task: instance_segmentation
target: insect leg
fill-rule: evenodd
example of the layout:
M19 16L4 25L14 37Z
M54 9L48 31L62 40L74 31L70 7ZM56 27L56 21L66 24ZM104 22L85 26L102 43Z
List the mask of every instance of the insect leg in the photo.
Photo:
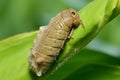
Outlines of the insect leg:
M71 39L72 38L73 40L72 36L74 29L73 27L69 33L68 37L66 38Z
M85 29L85 27L81 19L80 21L81 26L82 24L83 29Z

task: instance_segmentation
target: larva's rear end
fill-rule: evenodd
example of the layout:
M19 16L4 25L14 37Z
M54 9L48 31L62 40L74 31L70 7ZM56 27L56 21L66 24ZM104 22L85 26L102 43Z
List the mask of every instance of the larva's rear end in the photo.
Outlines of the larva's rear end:
M72 29L80 24L80 19L78 13L73 9L67 9L69 10L65 10L57 15L56 17L51 20L47 27L46 27L41 31L40 29L40 34L38 36L38 38L37 38L35 43L29 55L29 63L32 70L37 73L38 76L41 76L49 67L59 54L60 50L62 49L65 42L71 32Z

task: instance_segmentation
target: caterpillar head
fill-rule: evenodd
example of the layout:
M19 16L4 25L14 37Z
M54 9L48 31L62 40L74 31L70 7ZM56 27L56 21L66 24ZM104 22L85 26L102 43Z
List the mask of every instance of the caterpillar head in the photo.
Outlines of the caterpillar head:
M76 10L75 10L71 8L70 7L69 12L71 17L73 21L72 24L75 26L79 26L80 22L81 22L80 17Z
M61 16L63 20L64 24L66 24L67 27L72 27L70 26L78 27L76 26L80 26L78 25L82 23L80 19L80 17L76 10L75 10L71 8L67 10L63 10L65 11L61 12Z

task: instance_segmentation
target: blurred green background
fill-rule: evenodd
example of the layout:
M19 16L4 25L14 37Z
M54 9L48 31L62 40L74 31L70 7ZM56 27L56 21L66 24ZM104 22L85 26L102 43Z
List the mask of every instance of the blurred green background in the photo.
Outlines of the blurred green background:
M40 29L39 28L39 26L43 25L47 25L51 18L53 17L59 12L65 9L70 8L76 8L74 9L79 10L86 5L89 1L90 0L83 1L85 0L75 0L77 1L69 0L46 0L48 1L44 0L0 0L0 40L1 40L8 37L21 33L28 32L36 30Z
M11 36L22 33L34 31L39 29L39 26L46 25L48 24L50 19L53 17L59 12L65 9L69 8L73 8L77 10L79 10L93 0L74 0L76 1L70 0L35 0L0 0L0 40L2 40ZM119 38L120 30L120 16L119 16L113 20L108 24L106 26L100 33L88 46L88 47L93 48L101 49L103 45L101 45L101 43L105 43L114 46L114 48L106 46L106 48L110 48L111 49L106 49L109 51L115 48L115 50L119 52L120 44L120 36ZM92 18L91 19L92 21Z

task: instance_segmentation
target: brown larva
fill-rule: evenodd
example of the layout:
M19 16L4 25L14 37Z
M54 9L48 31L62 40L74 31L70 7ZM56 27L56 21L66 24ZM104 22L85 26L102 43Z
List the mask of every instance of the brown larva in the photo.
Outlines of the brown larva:
M67 9L69 10L65 10L60 13L50 21L50 23L45 27L41 27L40 32L29 55L29 63L30 67L33 71L37 73L38 76L40 76L48 69L52 62L56 59L57 55L59 55L60 50L63 48L64 43L68 37L69 35L70 37L71 30L75 27L79 26L79 25L81 22L80 18L76 10L72 9Z

